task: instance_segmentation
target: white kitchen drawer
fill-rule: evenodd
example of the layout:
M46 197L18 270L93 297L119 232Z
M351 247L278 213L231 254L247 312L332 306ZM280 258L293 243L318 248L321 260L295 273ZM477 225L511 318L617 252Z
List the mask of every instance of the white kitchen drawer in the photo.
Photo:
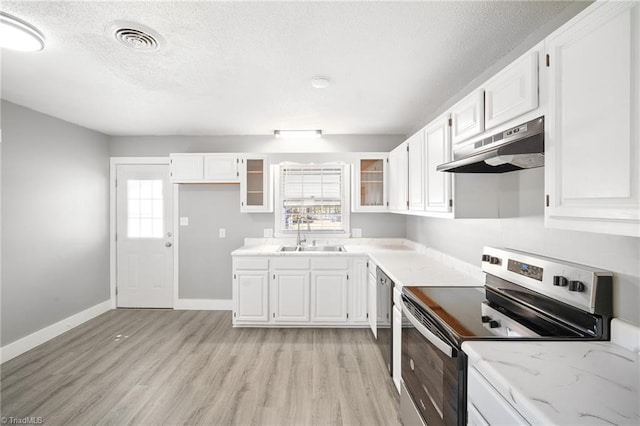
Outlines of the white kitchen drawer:
M490 384L475 368L469 366L468 373L468 411L471 411L477 417L478 414L488 425L526 425L530 424L517 412L515 408L506 401Z
M233 263L234 269L243 270L267 270L269 266L269 262L267 258L262 258L240 257L234 257Z
M282 256L284 257L273 258L271 261L271 265L272 269L280 270L310 269L310 258L302 258L295 256L290 257Z
M318 270L334 270L343 269L345 270L349 268L349 262L347 258L341 257L335 257L311 258L311 269Z

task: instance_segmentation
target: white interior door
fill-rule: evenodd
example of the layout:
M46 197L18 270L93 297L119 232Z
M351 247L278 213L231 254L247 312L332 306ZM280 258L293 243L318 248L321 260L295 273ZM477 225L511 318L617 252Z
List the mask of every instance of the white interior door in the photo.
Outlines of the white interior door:
M116 215L117 307L162 308L173 307L173 267L172 190L169 181L169 165L140 165L117 165L116 182Z

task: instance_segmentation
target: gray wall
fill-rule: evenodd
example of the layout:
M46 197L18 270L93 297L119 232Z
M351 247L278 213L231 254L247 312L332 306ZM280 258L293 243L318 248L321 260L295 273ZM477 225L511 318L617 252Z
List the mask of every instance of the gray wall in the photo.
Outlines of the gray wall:
M245 237L263 237L263 228L273 228L273 214L240 213L240 193L238 184L212 185L196 185L182 184L180 188L180 217L189 217L189 226L181 226L179 230L179 279L180 285L178 297L188 299L232 299L232 265L230 253L243 245ZM219 238L219 228L226 228L226 238Z
M109 139L105 135L2 100L1 126L2 130L2 234L1 345L5 345L40 329L109 299L108 190L109 162Z
M614 315L636 324L640 324L640 239L636 238L554 229L544 227L544 168L502 174L501 189L510 203L507 210L512 211L511 204L514 200L518 216L501 219L473 219L457 220L413 217L407 217L407 238L444 252L469 263L479 265L483 246L507 247L539 254L597 267L614 272Z
M232 263L230 252L242 246L246 237L262 238L265 227L274 229L274 213L240 213L240 194L239 185L229 184L193 185L183 183L180 187L180 217L189 217L189 225L179 227L179 297L183 299L232 299ZM386 214L369 214L361 213L351 215L352 227L361 228L364 237L404 237L406 217L400 215ZM219 238L219 228L226 228L226 238Z

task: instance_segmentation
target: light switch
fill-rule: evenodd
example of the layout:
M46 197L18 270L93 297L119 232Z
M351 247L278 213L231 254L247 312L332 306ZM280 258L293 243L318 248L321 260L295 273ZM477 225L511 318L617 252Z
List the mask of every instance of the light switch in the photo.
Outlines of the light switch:
M189 226L189 217L180 217L180 222L179 220L180 226Z
M358 228L352 228L352 237L357 238L363 237L362 236L362 229Z
M219 238L226 238L226 229L224 228L220 228L219 231Z

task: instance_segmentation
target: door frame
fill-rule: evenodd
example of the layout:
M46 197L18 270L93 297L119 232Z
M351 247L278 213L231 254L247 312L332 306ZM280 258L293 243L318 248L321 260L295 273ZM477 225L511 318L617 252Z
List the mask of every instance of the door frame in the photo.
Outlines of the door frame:
M118 165L167 165L168 168L170 164L170 157L110 157L109 196L109 225L110 259L110 297L111 309L117 309L116 296L117 272L116 221L117 216L116 205L116 173ZM172 308L175 309L178 293L178 245L179 240L177 223L178 207L178 196L179 192L177 186L169 182L173 195L173 210L174 214L173 223L174 232L173 269L173 299Z

